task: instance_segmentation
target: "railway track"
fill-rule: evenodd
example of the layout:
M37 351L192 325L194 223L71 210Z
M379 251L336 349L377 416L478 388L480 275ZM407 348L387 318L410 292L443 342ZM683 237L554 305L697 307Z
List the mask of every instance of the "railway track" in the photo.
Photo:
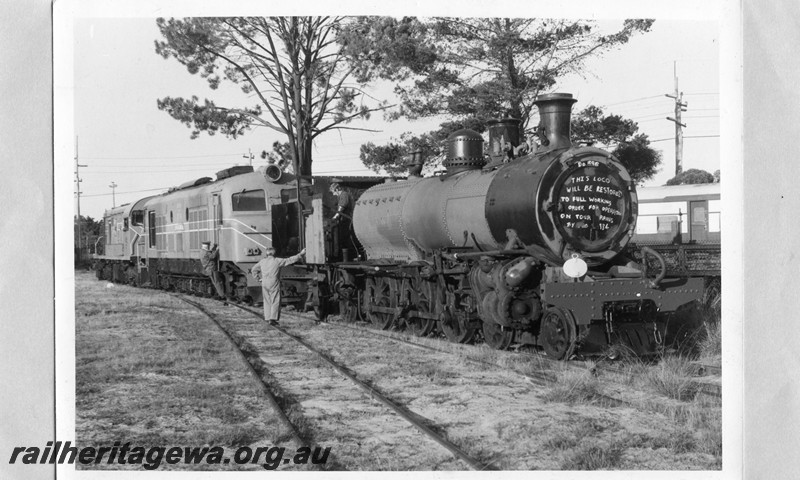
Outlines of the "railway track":
M442 348L413 341L411 337L398 332L376 330L369 325L357 327L340 322L327 321L320 324L337 328L346 329L403 344L416 348L448 354L454 354L468 362L507 370L523 378L530 383L540 386L554 385L558 380L558 372L568 369L577 372L589 372L594 375L624 381L625 371L614 364L595 363L588 369L570 362L556 361L539 352L516 351L514 355L528 358L537 365L534 371L524 372L509 366L471 357L468 351L469 346L446 342L449 348ZM718 366L691 363L692 375L699 377L691 380L692 388L699 394L715 399L721 399L721 385L718 380L721 370ZM610 406L629 406L635 408L640 408L635 402L605 394L598 394L598 400ZM260 318L262 313L241 305L231 304L236 307ZM283 314L291 317L308 319L309 317L300 314L284 312ZM453 348L465 351L454 352Z
M250 355L241 348L241 339L237 339L219 320L216 315L212 314L202 305L181 295L174 294L174 297L194 307L208 317L226 337L234 347L235 352L245 365L248 372L263 393L283 424L289 431L292 438L301 446L310 447L309 443L301 434L295 425L290 419L276 396L270 387L260 375L264 368Z
M716 365L710 365L701 363L693 364L694 374L701 377L706 376L721 376L721 367Z
M226 312L224 321L222 315L180 294L174 296L197 309L213 321L232 343L263 391L297 442L307 446L309 442L289 418L285 411L287 399L277 399L271 390L275 387L264 381L263 376L266 372L279 383L297 382L297 375L315 376L320 374L318 365L312 365L311 371L303 372L302 362L296 359L308 355L296 352L288 352L285 343L272 341L260 342L258 337L264 337L263 333L267 330L280 333L281 337L290 339L307 352L311 352L326 365L338 374L349 380L350 390L354 386L366 394L369 399L378 401L423 435L448 451L454 457L473 470L493 470L492 466L478 460L446 438L441 427L432 427L421 421L424 417L398 404L373 386L359 379L357 375L303 339L290 333L283 328L269 325L261 319L261 313L236 304L231 305L257 318L255 322L244 322L240 319L233 318ZM280 359L272 363L264 362L264 350L280 349ZM346 401L348 410L357 410L353 404L357 402L351 395ZM297 405L303 402L298 399L288 399L288 403ZM368 406L369 415L375 415L374 406ZM254 363L267 363L260 368L252 368ZM301 380L307 393L309 382ZM324 393L330 398L330 390ZM331 386L336 380L331 378ZM335 389L329 385L324 388ZM336 396L342 393L337 390ZM340 390L342 386L335 386Z
M720 380L721 368L717 366L707 365L692 362L688 364L686 374L693 388L700 394L717 399L721 399L722 394ZM613 364L598 364L596 367L599 372L607 374L608 376L617 377L629 375L623 368Z
M508 354L510 358L517 356L526 357L537 364L536 371L526 373L516 369L512 366L470 357L471 346L443 342L450 348L441 348L416 342L405 336L400 332L385 332L371 328L369 324L359 327L339 322L325 322L320 325L343 329L367 335L424 350L457 356L467 362L489 366L511 372L538 386L552 386L558 383L558 371L571 370L577 372L588 372L596 376L603 376L614 379L625 373L614 366L594 365L589 369L572 363L553 360L540 353L518 352L501 352L493 350L495 354ZM614 407L622 406L640 409L652 410L657 401L633 401L608 394L596 393L595 398L601 404ZM694 387L697 393L716 398L721 398L720 385L694 380ZM286 317L309 320L310 317L293 313L283 313ZM260 313L241 306L238 307L260 317ZM620 384L624 382L611 381ZM655 411L662 411L657 407Z

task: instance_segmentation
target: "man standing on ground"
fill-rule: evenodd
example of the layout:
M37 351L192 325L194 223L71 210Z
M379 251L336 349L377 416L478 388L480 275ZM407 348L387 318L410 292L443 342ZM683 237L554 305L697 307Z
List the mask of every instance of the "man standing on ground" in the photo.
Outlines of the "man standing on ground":
M267 247L265 253L265 257L252 267L251 272L262 284L262 291L264 314L264 319L272 325L278 325L280 317L281 299L280 272L280 268L286 266L291 265L300 260L305 253L305 249L301 250L298 254L287 258L281 258L275 257L275 249L271 247Z
M210 242L203 242L201 246L203 253L201 260L204 274L210 278L219 297L225 300L226 298L224 286L224 276L217 268L217 262L219 253L217 244L212 247ZM227 301L223 303L227 305Z

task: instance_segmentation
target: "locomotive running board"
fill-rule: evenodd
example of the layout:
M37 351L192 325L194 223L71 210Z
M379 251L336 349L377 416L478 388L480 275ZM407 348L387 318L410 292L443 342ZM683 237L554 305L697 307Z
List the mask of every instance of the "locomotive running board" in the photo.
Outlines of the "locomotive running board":
M693 278L665 279L654 289L650 284L650 280L641 279L605 279L593 282L557 283L544 284L542 299L544 303L564 308L571 311L579 325L587 325L593 320L603 320L603 303L621 301L653 300L660 312L671 312L688 303L702 298L703 290L703 278Z

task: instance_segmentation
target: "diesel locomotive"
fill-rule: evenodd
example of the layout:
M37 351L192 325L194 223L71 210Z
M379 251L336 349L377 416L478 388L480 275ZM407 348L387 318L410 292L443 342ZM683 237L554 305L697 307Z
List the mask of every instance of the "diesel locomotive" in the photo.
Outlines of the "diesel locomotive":
M331 178L319 177L313 183L302 180L298 183L293 175L282 172L277 166L271 165L255 170L249 166L236 166L218 172L215 179L204 177L187 182L160 195L147 197L132 203L107 210L104 215L103 254L94 256L94 268L98 278L133 285L210 295L213 288L200 263L203 241L219 245L219 271L223 274L226 294L229 298L248 303L261 302L261 286L248 270L262 258L266 247L274 247L278 256L291 256L301 249L299 217L303 208L296 198L319 198L319 209L335 211L337 202L328 191ZM304 304L308 276L304 268L290 267L283 272L285 302ZM346 232L334 225L327 233L328 250L332 252L346 251ZM346 188L362 189L383 180L366 177L345 177L341 180ZM342 260L332 253L330 261Z
M482 135L464 128L447 138L445 171L424 178L420 175L422 160L417 155L406 179L338 178L355 200L351 221L331 222L336 200L328 193L329 178L270 177L266 172L247 172L214 181L202 179L171 192L109 211L106 218L132 233L118 258L109 258L110 248L98 262L98 276L158 287L210 293L210 283L200 274L198 242L208 239L220 245L221 269L234 299L259 302L255 280L247 272L268 242L277 248L279 255L291 254L305 244L307 262L283 273L284 301L314 312L320 320L336 312L346 321L366 320L384 329L403 328L421 337L438 331L452 341L466 343L480 335L492 348L503 349L513 344L534 344L558 360L572 357L573 353L598 353L615 344L623 344L643 355L682 338L700 320L697 305L703 290L702 278L668 278L663 258L652 249L642 248L649 261L635 261L624 253L635 231L638 212L637 190L626 169L606 150L572 145L569 136L571 109L575 99L569 94L558 93L539 96L538 144L521 142L520 122L510 118L491 123L487 149Z

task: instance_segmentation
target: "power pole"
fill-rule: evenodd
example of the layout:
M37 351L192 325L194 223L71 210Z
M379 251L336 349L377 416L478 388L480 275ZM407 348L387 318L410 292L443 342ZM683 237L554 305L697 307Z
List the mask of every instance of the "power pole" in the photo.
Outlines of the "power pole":
M80 203L81 187L80 183L82 182L79 172L80 167L87 167L87 165L83 165L79 164L78 143L78 136L76 136L75 153L75 158L76 168L75 173L76 177L75 181L76 185L77 205L77 227L78 247L81 248L81 224Z
M676 62L674 62L674 95L666 94L664 95L675 100L675 118L670 117L666 117L667 120L674 122L676 131L675 136L675 149L676 165L675 176L679 175L682 171L683 130L681 130L687 126L681 122L681 113L686 111L687 103L682 101L683 92L679 92L678 84L678 80L676 68Z
M117 186L117 185L113 180L109 186L112 190L112 208L115 207L115 189Z
M243 154L243 158L249 159L249 163L251 167L253 162L254 156L252 153L250 148L248 148L248 154L244 155Z

